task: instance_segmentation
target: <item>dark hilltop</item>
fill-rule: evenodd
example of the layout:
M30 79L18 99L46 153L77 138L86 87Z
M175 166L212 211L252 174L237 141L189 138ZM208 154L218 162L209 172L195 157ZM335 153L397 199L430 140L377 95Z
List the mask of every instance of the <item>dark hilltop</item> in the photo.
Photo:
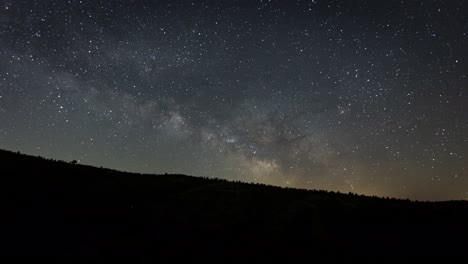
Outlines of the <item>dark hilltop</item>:
M6 243L7 253L19 256L47 256L62 261L87 262L108 257L123 256L131 257L134 263L173 262L182 258L197 260L212 260L221 262L299 260L305 259L337 262L388 261L404 261L413 256L416 260L456 258L466 259L468 255L468 203L464 201L421 202L320 191L310 191L180 175L149 175L129 173L24 155L7 151L0 151L2 186L4 197L2 238Z

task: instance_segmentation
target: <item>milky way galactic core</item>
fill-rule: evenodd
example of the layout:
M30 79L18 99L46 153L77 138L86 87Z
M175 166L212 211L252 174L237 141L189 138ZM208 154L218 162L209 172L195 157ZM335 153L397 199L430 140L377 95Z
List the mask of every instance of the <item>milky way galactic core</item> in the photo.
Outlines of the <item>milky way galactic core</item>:
M322 189L363 194L429 200L468 199L468 1L333 1L317 0L281 1L66 1L58 0L24 1L2 0L0 7L0 148L65 160L77 160L81 163L143 173L179 173L310 189Z

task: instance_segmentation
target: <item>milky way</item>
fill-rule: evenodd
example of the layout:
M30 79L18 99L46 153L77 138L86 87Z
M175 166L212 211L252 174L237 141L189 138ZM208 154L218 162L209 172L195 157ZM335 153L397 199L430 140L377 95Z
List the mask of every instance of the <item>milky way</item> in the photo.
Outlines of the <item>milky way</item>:
M2 0L0 7L0 148L58 159L77 160L81 163L143 173L179 173L311 189L320 189L374 195L433 200L468 198L468 3L464 1L222 1L74 1L50 0L24 1Z

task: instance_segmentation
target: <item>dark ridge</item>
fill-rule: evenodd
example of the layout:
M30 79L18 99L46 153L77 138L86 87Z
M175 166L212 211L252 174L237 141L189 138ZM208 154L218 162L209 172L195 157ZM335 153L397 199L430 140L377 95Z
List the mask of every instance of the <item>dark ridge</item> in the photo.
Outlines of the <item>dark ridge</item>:
M372 261L377 263L403 261L413 257L416 261L431 260L468 259L468 201L420 202L320 191L311 191L180 175L152 175L131 173L80 165L75 162L56 161L0 150L2 198L2 236L8 254L20 256L49 256L61 262L88 262L115 256L126 256L136 263L173 262L182 259L223 262L281 261L288 262L303 261L352 262Z

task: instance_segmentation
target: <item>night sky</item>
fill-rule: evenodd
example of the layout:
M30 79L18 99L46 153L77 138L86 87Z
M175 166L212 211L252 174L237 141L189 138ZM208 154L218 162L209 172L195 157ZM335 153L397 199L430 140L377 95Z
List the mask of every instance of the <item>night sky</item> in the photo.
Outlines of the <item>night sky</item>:
M317 0L283 1L154 1L40 0L34 1L0 0L0 148L41 156L128 171L148 173L179 173L311 189L322 189L363 194L427 200L468 199L468 1L333 1Z

